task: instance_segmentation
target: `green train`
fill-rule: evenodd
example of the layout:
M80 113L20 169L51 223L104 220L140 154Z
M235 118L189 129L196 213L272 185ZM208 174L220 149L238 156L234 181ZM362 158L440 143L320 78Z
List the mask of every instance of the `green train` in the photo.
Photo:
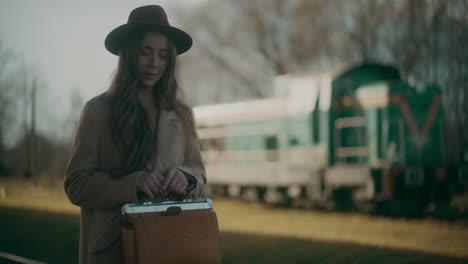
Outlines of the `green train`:
M449 202L457 194L465 191L468 181L466 160L448 166L446 156L445 129L440 88L428 85L420 92L403 79L396 67L377 64L363 64L346 69L315 73L279 76L274 81L275 96L267 99L224 104L202 106L194 108L199 135L202 140L203 154L209 178L206 195L221 195L240 198L248 200L342 209L355 208L366 210L381 208L411 211L423 211L431 203ZM468 157L466 147L460 147L461 157Z

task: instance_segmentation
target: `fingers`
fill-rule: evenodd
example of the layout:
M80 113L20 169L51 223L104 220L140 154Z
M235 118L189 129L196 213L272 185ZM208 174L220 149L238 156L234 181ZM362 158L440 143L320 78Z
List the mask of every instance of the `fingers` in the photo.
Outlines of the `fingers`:
M186 181L180 180L182 181L180 181L176 184L175 184L173 188L175 192L182 193L180 194L185 194L187 187L187 185Z
M177 178L180 179L176 182L174 182L173 187L172 187L174 191L180 193L185 194L188 185L188 181L186 177L181 172L181 177Z
M138 178L137 189L145 193L146 196L152 199L153 198L159 193L163 192L162 184L164 179L163 179L162 175L160 175L156 173L151 173L145 172Z
M174 169L169 171L169 172L164 180L163 187L164 190L184 194L186 189L188 185L188 181L181 171L177 170L178 169Z
M143 187L139 189L142 191L143 191L146 196L152 199L153 198L154 198L153 194L149 187L147 185L143 185L145 186L141 186Z
M150 197L153 198L158 193L162 192L161 191L157 183L156 182L155 178L152 176L150 176L148 181L146 186L147 186L152 193L153 195Z
M178 193L182 193L185 191L184 184L183 176L181 177L174 177L172 181L170 183L168 188L172 191Z
M173 169L169 171L164 180L163 185L163 189L166 190L167 190L168 187L172 181L175 176L177 172L177 170Z
M157 173L152 173L154 181L154 183L157 187L160 192L163 192L164 190L163 186L164 178L161 174Z
M144 192L146 196L150 199L156 198L158 194L162 194L166 196L170 193L177 193L185 195L188 185L188 181L185 175L180 171L176 169L171 169L165 177L158 173L154 172L143 172L140 176L138 180L137 187L138 190Z

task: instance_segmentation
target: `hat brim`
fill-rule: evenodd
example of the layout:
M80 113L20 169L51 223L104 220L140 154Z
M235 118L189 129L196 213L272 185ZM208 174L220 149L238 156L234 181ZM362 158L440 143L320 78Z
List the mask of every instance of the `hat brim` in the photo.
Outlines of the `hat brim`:
M120 49L127 46L135 37L135 33L141 32L145 32L154 31L164 34L169 37L176 47L177 53L179 55L187 51L191 48L192 44L192 39L189 34L177 28L169 26L139 23L133 24L125 24L118 27L111 31L107 36L105 40L105 46L108 51L115 55L118 55Z

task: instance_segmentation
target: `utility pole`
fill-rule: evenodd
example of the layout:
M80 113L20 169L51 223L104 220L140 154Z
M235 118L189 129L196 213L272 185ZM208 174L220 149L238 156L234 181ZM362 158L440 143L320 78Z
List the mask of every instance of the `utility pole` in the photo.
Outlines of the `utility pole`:
M36 90L37 86L36 79L33 80L33 81L31 93L31 109L30 107L31 113L30 111L31 117L31 123L29 135L29 171L30 175L29 176L33 179L37 177L36 172L37 172L36 151L36 125Z

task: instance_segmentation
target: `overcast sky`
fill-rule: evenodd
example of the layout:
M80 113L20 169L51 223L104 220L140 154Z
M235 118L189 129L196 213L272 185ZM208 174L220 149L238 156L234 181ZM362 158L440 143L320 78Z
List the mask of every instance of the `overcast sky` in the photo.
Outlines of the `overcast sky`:
M69 111L69 102L72 89L78 89L86 101L107 89L110 81L110 77L116 66L117 57L109 53L104 47L104 40L106 36L112 29L125 23L131 10L136 7L149 4L161 4L166 10L171 24L177 26L177 20L174 16L174 9L177 5L189 8L194 4L202 2L198 0L163 0L159 1L135 0L82 0L78 1L64 0L0 0L0 39L6 47L14 52L21 60L27 64L32 74L39 75L41 85L40 89L46 93L39 93L38 104L38 129L49 133L58 129L56 127Z

